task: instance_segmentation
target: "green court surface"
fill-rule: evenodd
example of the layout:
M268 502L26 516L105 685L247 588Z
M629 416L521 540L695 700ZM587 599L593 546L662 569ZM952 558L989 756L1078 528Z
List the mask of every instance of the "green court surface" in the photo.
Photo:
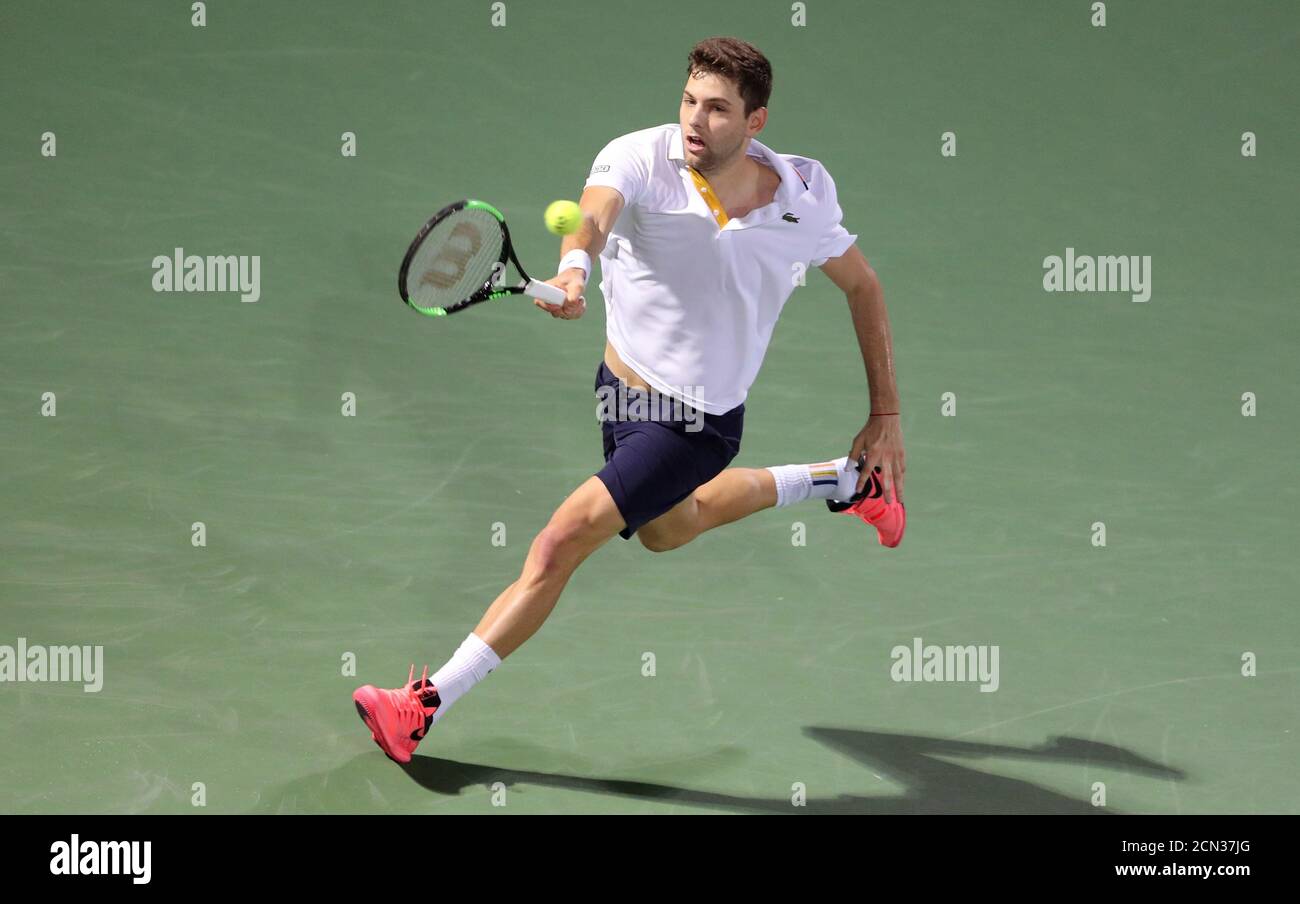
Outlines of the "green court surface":
M189 3L10 3L0 14L0 418L0 643L103 646L103 684L0 682L0 812L180 813L1300 812L1297 418L1296 219L1300 6L1270 2L1112 2L1102 29L1083 2L809 3L807 26L792 26L790 4L506 2L506 26L493 27L490 3L352 2L209 2L206 27L191 26ZM557 322L515 297L437 322L403 307L395 268L417 226L448 201L480 196L505 212L526 267L551 275L559 246L540 221L549 200L577 197L595 153L615 135L674 120L689 46L715 33L753 40L775 66L766 145L822 160L836 179L846 222L886 286L903 404L909 533L896 551L817 502L758 514L663 555L616 538L581 567L544 628L440 722L406 771L383 757L357 719L349 694L358 683L398 686L411 662L439 667L518 572L531 539L563 497L602 464L592 385L605 328L600 296L580 322ZM817 272L791 299L747 406L742 467L845 455L869 405L844 298ZM196 255L260 255L262 297L153 292L151 261L180 247ZM1079 254L1151 256L1152 295L1045 292L1042 262L1070 247ZM893 681L892 649L923 644L998 646L999 683ZM340 153L342 132L356 133L356 157ZM946 131L956 133L957 157L939 153ZM55 133L57 157L41 156L44 132Z

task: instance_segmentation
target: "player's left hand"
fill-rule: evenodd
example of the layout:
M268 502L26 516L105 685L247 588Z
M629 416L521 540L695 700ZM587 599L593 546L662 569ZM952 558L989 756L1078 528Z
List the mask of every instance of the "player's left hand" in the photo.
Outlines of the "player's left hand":
M899 416L892 414L872 417L854 439L849 456L851 461L866 462L861 469L856 491L861 492L874 468L879 466L885 502L902 502L905 466L905 456Z

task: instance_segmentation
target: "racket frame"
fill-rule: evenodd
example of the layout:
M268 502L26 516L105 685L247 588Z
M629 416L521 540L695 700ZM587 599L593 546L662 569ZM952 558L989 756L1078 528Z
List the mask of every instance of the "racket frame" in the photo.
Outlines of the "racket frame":
M555 304L562 304L567 296L562 289L530 278L520 263L513 247L508 226L502 213L490 203L474 199L464 199L448 205L439 211L423 225L410 245L399 269L398 281L399 293L403 301L412 309L427 316L440 317L456 313L473 305L511 295L527 294ZM496 220L502 232L502 250L497 263L502 265L511 262L522 278L518 284L503 287L495 285L491 276L470 296L448 307L420 307L409 297L406 286L410 265L425 239L445 219L464 209L479 209L490 213Z

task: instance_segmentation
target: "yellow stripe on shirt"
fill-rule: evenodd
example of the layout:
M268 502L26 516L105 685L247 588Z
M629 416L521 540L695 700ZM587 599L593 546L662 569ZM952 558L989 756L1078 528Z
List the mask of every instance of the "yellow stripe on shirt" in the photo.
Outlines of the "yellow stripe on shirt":
M693 167L688 166L689 171L696 186L712 213L720 228L726 225L729 219L724 207L705 178Z

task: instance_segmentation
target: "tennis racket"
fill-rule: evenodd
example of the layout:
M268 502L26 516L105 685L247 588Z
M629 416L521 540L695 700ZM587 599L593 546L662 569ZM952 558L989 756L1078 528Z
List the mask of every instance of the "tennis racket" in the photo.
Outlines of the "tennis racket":
M399 290L403 301L416 311L429 316L441 317L462 311L474 305L506 296L524 294L555 304L563 304L567 298L563 289L529 278L515 255L504 216L495 207L482 201L467 199L446 206L421 228L406 253L399 270ZM516 284L506 285L506 261L512 262L522 279Z

